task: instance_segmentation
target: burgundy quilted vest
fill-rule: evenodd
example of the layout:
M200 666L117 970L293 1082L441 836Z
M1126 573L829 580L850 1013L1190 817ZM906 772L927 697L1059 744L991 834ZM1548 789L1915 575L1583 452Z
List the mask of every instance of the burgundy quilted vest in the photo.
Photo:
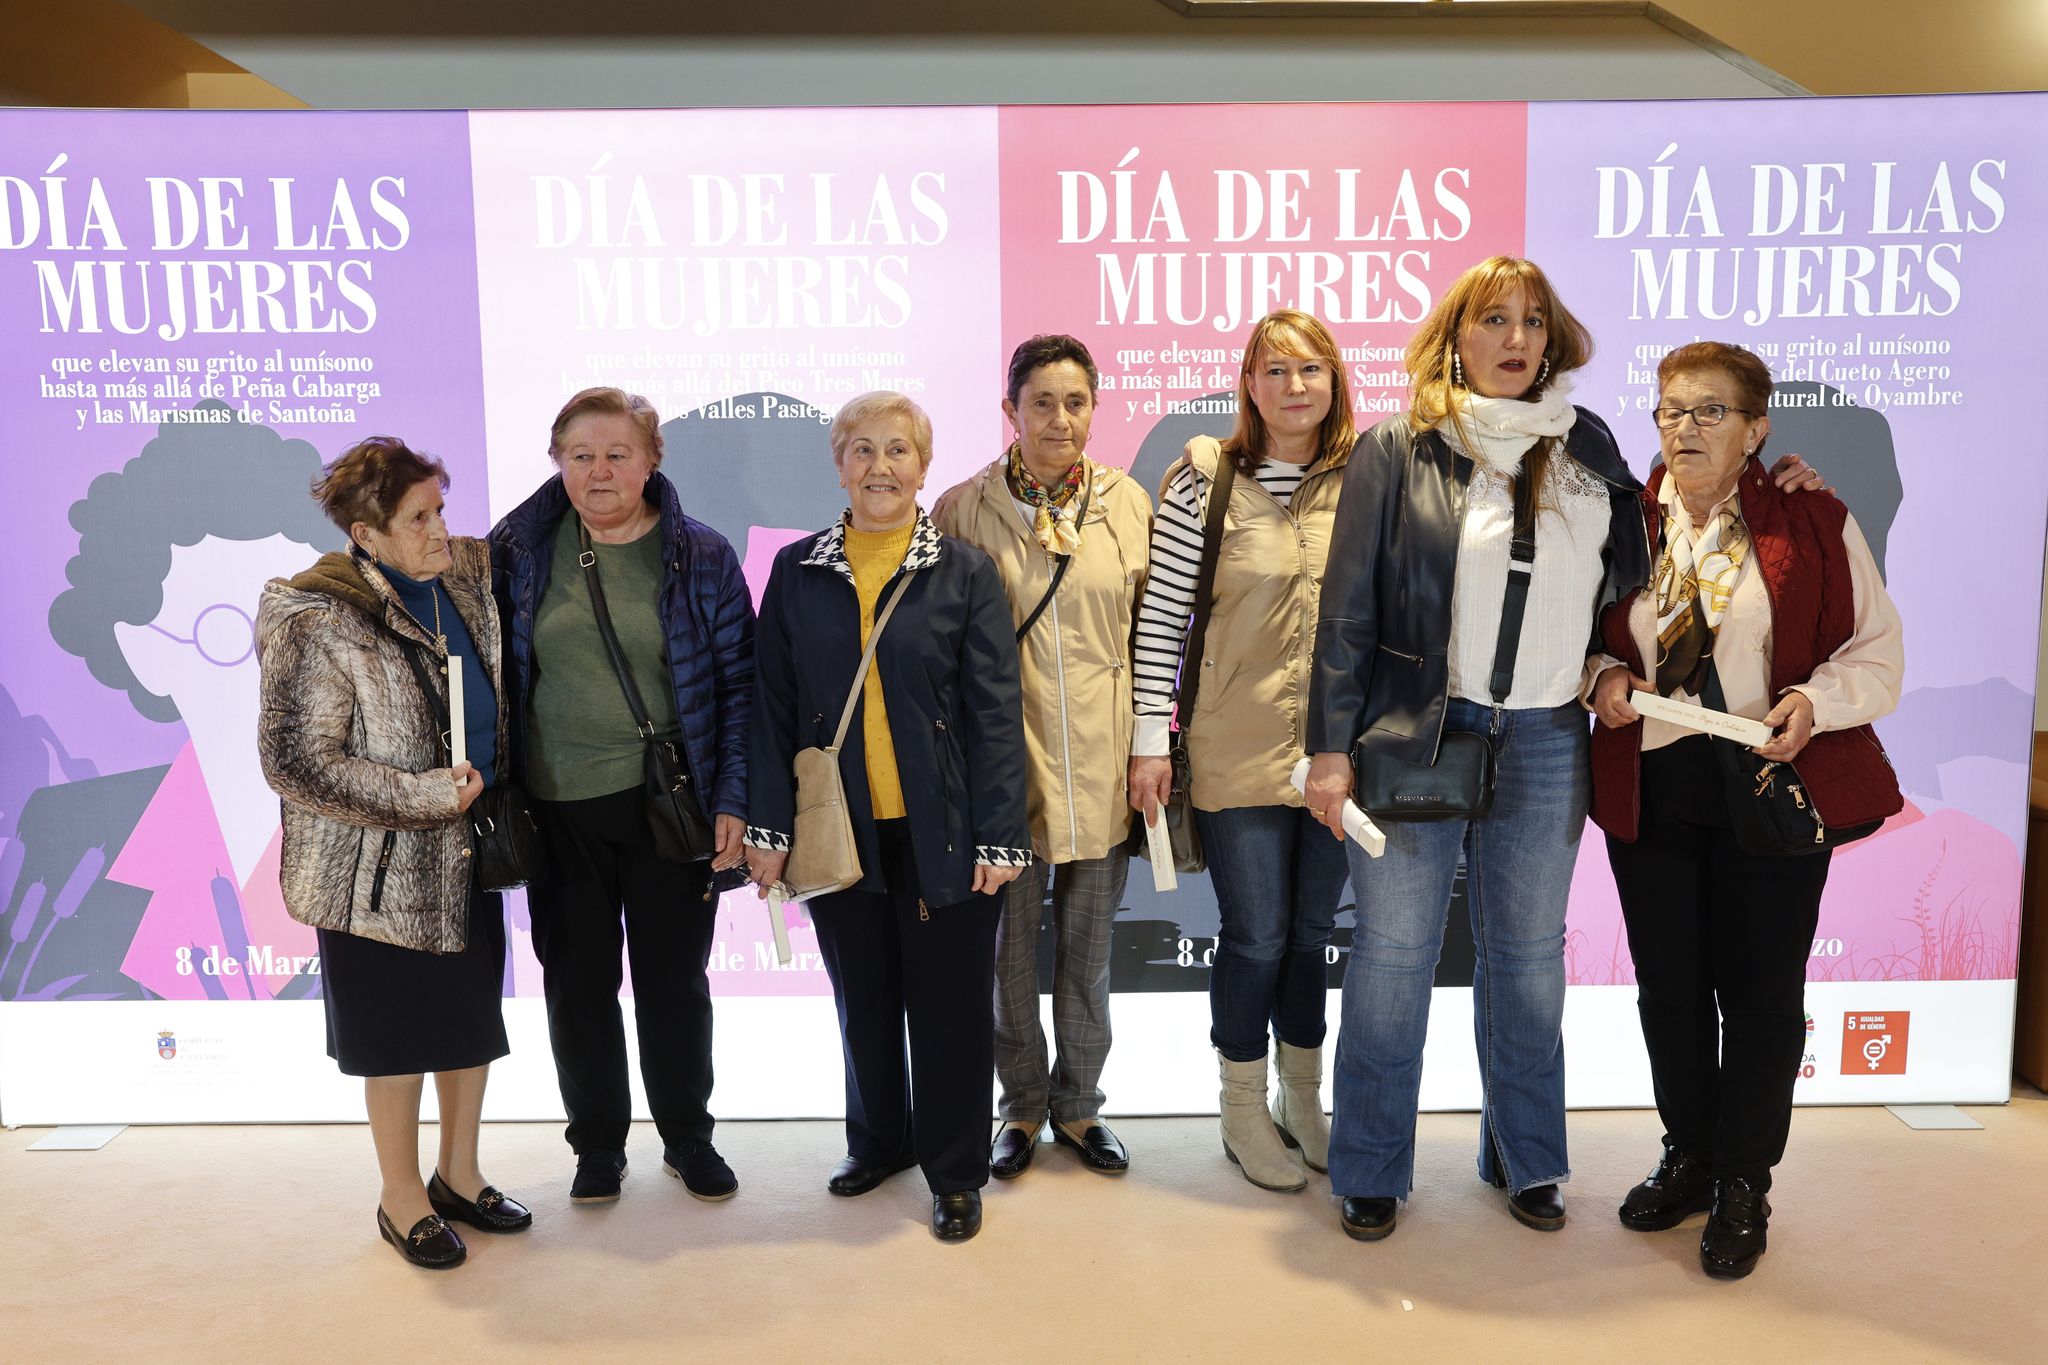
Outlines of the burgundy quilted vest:
M1854 599L1843 533L1847 508L1832 495L1781 492L1756 458L1750 459L1739 483L1740 506L1772 610L1771 686L1774 694L1804 680L1854 634ZM1904 805L1892 768L1872 728L1863 726L1814 736L1794 762L1824 820L1833 827L1885 819ZM1641 721L1618 730L1594 724L1592 818L1604 831L1628 842L1636 837L1639 814L1640 745ZM1642 588L1604 610L1599 624L1605 650L1648 677L1627 626L1629 611ZM1657 495L1667 471L1659 466L1642 496L1646 533L1652 547L1660 543L1662 510Z

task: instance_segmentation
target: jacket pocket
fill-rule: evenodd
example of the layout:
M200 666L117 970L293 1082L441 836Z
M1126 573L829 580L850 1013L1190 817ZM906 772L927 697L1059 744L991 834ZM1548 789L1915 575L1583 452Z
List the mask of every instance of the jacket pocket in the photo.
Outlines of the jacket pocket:
M384 831L373 880L368 913L375 914L380 912L382 899L396 841L396 831Z
M934 722L934 747L940 779L948 853L954 852L957 845L966 842L967 795L964 776L964 764L954 735L947 720L939 719Z

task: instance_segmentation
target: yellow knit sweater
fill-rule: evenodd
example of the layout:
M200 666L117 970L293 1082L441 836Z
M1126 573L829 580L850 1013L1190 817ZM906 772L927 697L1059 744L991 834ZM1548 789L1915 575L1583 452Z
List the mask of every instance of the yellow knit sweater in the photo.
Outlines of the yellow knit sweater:
M847 524L844 537L844 551L853 575L859 607L861 646L865 650L873 630L879 600L885 588L906 557L915 527L915 521L895 530L864 533ZM867 778L873 817L880 820L907 816L885 704L880 667L870 667L863 687L863 720Z

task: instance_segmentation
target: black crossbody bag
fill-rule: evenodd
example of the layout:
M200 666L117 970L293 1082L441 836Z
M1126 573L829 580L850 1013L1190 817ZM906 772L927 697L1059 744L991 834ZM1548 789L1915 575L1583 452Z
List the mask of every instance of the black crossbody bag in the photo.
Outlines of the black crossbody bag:
M643 763L643 789L646 796L647 817L657 856L665 861L685 864L709 860L716 851L714 830L693 787L689 772L676 743L660 740L635 683L610 618L589 533L579 517L580 564L584 571L595 619L609 659L645 747Z
M1367 814L1379 820L1426 820L1478 817L1490 810L1495 774L1495 753L1489 737L1467 731L1442 731L1434 763L1418 764L1384 753L1367 753L1362 742L1353 750L1357 802ZM1511 543L1502 615L1489 687L1496 708L1503 705L1511 690L1535 556L1535 481L1527 476L1526 464L1514 481L1515 530Z
M1732 740L1709 736L1722 774L1732 829L1739 849L1754 856L1802 856L1825 851L1874 834L1883 822L1877 821L1835 828L1824 823L1800 774L1790 760L1771 760ZM1711 662L1700 695L1702 704L1715 711L1729 711L1716 664Z
M484 891L506 891L539 884L546 880L547 867L544 846L527 791L517 782L507 780L487 785L462 815L469 825L476 883ZM446 698L434 684L424 648L400 636L401 647L437 725L443 756L452 760L452 723L462 723L460 718L451 718ZM453 659L443 656L449 667L458 666Z

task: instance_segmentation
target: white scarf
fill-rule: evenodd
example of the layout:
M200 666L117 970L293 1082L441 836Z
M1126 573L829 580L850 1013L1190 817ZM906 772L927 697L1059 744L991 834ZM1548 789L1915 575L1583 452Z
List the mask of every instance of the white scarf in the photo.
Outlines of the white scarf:
M1541 439L1562 437L1576 424L1576 410L1569 400L1571 385L1561 377L1534 401L1489 397L1459 390L1453 404L1473 448L1468 448L1456 424L1447 416L1436 429L1452 448L1504 475L1512 476L1519 468L1523 455Z

